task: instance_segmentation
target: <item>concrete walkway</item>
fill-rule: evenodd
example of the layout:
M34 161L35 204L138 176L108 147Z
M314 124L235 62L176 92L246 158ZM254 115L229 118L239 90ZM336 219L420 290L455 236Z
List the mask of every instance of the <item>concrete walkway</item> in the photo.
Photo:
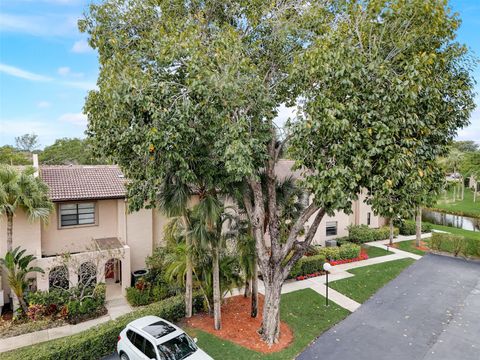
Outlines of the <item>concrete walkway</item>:
M75 325L68 325L34 332L8 338L0 339L0 353L22 347L76 334L92 327L116 318L132 311L132 309L120 291L118 293L114 291L112 292L107 292L107 297L108 299L105 304L108 311L107 315L80 323Z

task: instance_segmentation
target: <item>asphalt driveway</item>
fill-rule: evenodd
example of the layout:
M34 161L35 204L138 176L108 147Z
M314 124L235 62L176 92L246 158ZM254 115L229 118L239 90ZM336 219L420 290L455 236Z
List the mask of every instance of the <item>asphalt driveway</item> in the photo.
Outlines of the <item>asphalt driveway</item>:
M480 263L429 254L419 260L379 291L356 311L340 323L321 336L296 358L300 360L320 359L325 360L381 360L385 359L392 360L480 360Z

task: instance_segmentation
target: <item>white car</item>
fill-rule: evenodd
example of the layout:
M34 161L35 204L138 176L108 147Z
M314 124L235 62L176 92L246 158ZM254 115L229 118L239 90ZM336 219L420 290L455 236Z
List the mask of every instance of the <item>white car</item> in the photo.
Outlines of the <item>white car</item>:
M196 346L196 339L192 340L183 330L171 323L161 318L154 316L145 316L129 323L119 336L117 346L117 352L121 360L182 360L214 360L208 355Z

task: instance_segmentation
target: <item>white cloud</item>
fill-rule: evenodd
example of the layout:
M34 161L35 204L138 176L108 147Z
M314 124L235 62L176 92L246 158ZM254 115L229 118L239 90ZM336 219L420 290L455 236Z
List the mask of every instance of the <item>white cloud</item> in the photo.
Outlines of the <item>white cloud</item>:
M83 73L79 73L73 72L71 71L70 67L65 66L57 69L57 73L62 76L65 77L81 78L85 75Z
M75 42L71 50L72 52L77 53L87 53L93 51L93 50L89 45L87 41L82 39Z
M65 76L69 74L71 70L70 69L69 67L59 67L57 71L59 75Z
M16 67L0 63L0 72L5 73L9 75L21 78L32 81L43 81L43 82L52 80L52 78L38 74L33 73Z
M0 31L4 32L23 33L36 36L76 37L79 33L77 26L79 15L57 14L45 14L41 16L27 15L19 15L0 13Z
M0 138L1 143L6 144L13 144L14 138L15 137L28 133L33 133L38 134L41 144L45 144L45 142L53 142L53 140L61 135L59 127L51 126L46 122L38 119L26 118L11 118L7 119L3 118L0 121L1 125Z
M85 114L81 113L66 113L62 115L59 118L60 121L65 122L71 123L75 125L82 126L86 126L87 124L87 117Z
M47 101L40 101L37 103L37 107L43 109L49 108L51 107L51 103Z

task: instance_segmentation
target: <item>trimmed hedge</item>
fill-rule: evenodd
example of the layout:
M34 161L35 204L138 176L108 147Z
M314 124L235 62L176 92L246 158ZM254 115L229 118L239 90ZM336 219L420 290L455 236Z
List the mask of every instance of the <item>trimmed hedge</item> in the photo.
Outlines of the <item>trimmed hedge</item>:
M291 269L289 274L289 278L296 278L297 276L301 276L314 273L323 270L323 265L325 262L325 255L315 255L301 258Z
M183 295L178 295L147 306L94 327L77 334L33 345L4 353L1 356L3 360L25 360L30 359L43 360L66 359L87 360L98 359L115 351L118 336L125 326L130 322L138 318L149 315L153 315L161 317L170 321L176 321L185 316L185 301ZM203 296L199 294L195 294L194 299L194 310L198 311L203 309Z
M360 256L361 247L359 245L351 243L343 243L343 245L336 247L325 247L318 250L318 254L324 256L328 260L344 260L349 259L356 258Z
M461 255L466 256L480 257L480 240L475 238L466 238L462 236L446 233L433 233L430 242L430 249L440 251L451 253L455 256Z
M366 225L352 225L348 227L349 233L349 241L355 243L360 243L360 244L368 242L388 239L390 234L390 230L388 226L383 227L379 228L371 228ZM394 228L394 235L398 236L399 231L398 228Z
M396 226L398 226L399 230L400 235L415 235L416 233L416 222L412 220L402 220L404 221L395 222ZM422 222L421 229L422 233L429 232L431 232L432 228L432 226L430 223L426 223Z

